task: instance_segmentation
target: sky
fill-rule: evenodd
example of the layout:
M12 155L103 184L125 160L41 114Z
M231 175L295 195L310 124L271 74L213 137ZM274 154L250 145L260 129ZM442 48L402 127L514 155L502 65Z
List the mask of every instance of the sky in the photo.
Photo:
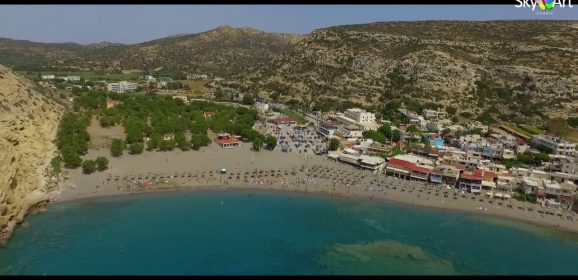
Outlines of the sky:
M0 6L0 37L28 40L40 42L75 42L84 44L108 41L118 43L133 44L178 34L205 32L223 25L230 25L236 27L251 27L269 32L281 32L307 34L315 29L338 25L366 23L381 21L437 20L497 20L520 19L569 19L578 20L578 8L554 8L551 15L540 15L528 8L514 8L516 1L512 1L512 5L341 5L4 5Z

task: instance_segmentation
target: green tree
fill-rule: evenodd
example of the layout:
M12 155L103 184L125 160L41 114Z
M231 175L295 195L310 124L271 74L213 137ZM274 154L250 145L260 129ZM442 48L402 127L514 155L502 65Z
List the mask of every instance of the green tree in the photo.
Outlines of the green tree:
M60 174L61 172L61 160L57 157L56 157L52 159L50 163L53 171L55 174L56 175Z
M209 144L211 140L209 139L207 135L201 134L193 134L191 138L191 143L193 150L198 150L203 146L205 146Z
M66 146L61 152L63 161L64 163L64 167L70 169L75 169L81 166L82 162L82 160L76 151L74 151L74 148L70 146Z
M487 111L486 109L477 119L477 120L487 125L489 125L495 123L496 121L492 116L488 109Z
M97 157L95 161L96 165L98 171L103 171L107 169L108 169L108 164L109 162L107 158L105 157Z
M396 142L400 141L401 137L401 135L400 131L396 129L392 131L392 138L391 140L395 142Z
M90 174L96 171L96 165L95 161L91 160L86 160L82 162L82 169L84 174Z
M386 138L391 139L392 134L392 130L390 125L383 125L378 131L382 133Z
M129 145L129 154L140 154L142 153L144 149L144 145L142 143L136 142L134 142Z
M159 149L162 151L171 151L175 148L176 144L175 140L169 140L167 141L163 140L160 142Z
M333 151L337 151L339 149L340 145L340 140L336 138L331 138L330 141L329 146L329 150Z
M261 137L257 137L257 138L253 140L252 145L253 150L258 151L260 151L262 146L263 146L263 141Z
M248 105L252 105L256 102L255 101L252 95L248 94L245 94L243 97L242 102L243 104Z
M189 150L189 148L191 144L186 138L185 134L182 132L179 132L175 133L175 138L176 144L181 150L185 151Z
M268 149L272 150L276 147L277 143L277 138L271 135L267 135L265 139L265 144L267 145Z
M472 115L472 113L468 112L464 112L460 113L460 116L466 119L471 119Z
M417 135L420 131L418 127L414 125L409 125L411 126L407 127L406 132L407 132L412 135Z
M387 140L385 136L381 133L377 131L370 131L372 130L363 132L364 137L383 144L387 143Z
M452 116L456 114L457 110L457 108L452 106L449 106L445 108L446 112L450 115Z
M566 136L568 134L569 130L568 126L567 121L561 118L553 118L548 120L546 127L548 131L549 132L557 136L562 137Z
M567 119L567 121L568 125L574 127L574 128L578 128L578 117L571 117Z
M125 146L124 141L123 141L120 139L114 139L111 144L111 155L114 157L119 157L122 155L125 148Z
M147 142L147 150L151 151L152 150L159 148L160 143L162 140L162 138L160 134L158 133L152 133Z

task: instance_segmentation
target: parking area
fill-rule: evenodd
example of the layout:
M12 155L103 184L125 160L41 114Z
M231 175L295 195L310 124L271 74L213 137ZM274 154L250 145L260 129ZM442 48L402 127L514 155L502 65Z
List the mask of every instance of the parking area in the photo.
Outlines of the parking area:
M306 153L317 154L326 153L329 147L328 140L317 133L314 127L302 127L296 126L280 125L279 133L277 136L277 145L276 149L280 151L289 152Z

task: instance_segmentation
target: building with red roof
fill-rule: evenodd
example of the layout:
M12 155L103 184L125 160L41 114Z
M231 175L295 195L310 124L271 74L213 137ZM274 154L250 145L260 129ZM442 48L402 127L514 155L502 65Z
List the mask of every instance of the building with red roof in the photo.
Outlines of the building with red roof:
M225 138L221 139L217 139L217 143L223 148L225 149L237 147L241 144L241 141L239 139L233 138Z
M394 159L390 159L387 163L386 170L386 175L404 179L409 179L411 175L411 172L415 164L408 161L401 160L393 158Z
M425 167L427 166L414 165L411 170L410 177L412 179L423 181L428 181L429 177L430 174L433 169L434 168Z
M473 173L464 172L460 174L460 176L458 186L460 190L467 191L473 193L480 193L482 189L482 177L479 171L476 176L476 171Z
M279 118L273 119L273 122L277 124L278 125L283 125L281 124L287 125L291 125L296 124L296 120L292 118L286 117L282 118Z

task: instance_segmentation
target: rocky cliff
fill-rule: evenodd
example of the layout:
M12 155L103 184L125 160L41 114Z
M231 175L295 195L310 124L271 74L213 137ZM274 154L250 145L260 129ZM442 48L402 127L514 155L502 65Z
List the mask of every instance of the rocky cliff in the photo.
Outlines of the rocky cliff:
M30 208L49 198L48 181L46 174L46 169L52 158L56 155L57 149L54 143L63 107L44 95L40 89L30 81L16 75L6 67L0 65L0 231L0 243L4 243L10 236L16 225L21 222Z
M510 119L514 116L531 118L542 115L575 115L578 107L578 48L578 23L574 21L498 21L478 22L456 21L425 21L421 22L389 22L333 27L317 30L299 42L290 50L277 57L258 71L245 75L244 83L247 89L266 94L278 93L284 101L295 99L313 107L324 108L346 101L379 106L393 99L409 98L424 103L432 102L442 106L456 106L458 111L471 112L475 116L489 109L497 117ZM548 32L538 32L544 26L548 26Z

